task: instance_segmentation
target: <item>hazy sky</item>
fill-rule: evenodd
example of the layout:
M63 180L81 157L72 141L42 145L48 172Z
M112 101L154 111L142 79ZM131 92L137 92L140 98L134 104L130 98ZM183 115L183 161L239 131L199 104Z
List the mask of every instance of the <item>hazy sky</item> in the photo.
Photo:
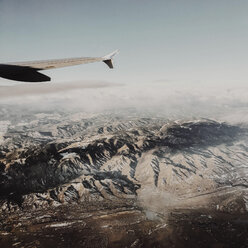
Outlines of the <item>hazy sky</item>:
M47 75L52 76L54 81L87 80L101 80L122 83L166 81L205 82L241 84L248 84L248 0L242 0L97 0L8 0L0 0L0 63L18 61L85 56L99 56L104 55L116 49L120 49L120 53L116 59L116 69L111 71L102 63L91 64L56 70L47 71ZM8 82L0 78L0 82Z

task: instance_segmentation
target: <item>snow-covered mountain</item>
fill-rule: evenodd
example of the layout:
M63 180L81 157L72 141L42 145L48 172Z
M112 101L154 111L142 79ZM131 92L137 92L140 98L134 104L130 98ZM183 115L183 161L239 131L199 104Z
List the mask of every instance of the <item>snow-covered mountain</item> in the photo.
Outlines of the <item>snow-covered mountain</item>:
M206 119L173 121L148 115L142 118L129 113L124 115L113 114L91 114L55 112L49 113L29 114L20 121L13 122L2 122L5 126L0 143L0 187L1 207L2 211L10 211L21 208L40 208L46 206L55 206L73 202L110 200L131 199L146 208L162 211L167 207L204 206L231 211L247 211L248 163L248 150L247 130L245 126L229 124Z

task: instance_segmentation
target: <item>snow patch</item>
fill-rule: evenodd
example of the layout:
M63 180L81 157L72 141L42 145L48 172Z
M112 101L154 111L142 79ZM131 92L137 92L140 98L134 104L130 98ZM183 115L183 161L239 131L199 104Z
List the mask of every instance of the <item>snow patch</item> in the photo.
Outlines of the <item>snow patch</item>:
M62 223L57 223L49 225L46 225L46 227L63 227L72 225L74 222L66 222Z
M80 156L78 154L73 152L74 153L70 153L66 152L64 153L60 153L60 154L63 158L61 159L70 159L75 158Z
M246 192L243 197L245 204L246 210L248 213L248 192Z

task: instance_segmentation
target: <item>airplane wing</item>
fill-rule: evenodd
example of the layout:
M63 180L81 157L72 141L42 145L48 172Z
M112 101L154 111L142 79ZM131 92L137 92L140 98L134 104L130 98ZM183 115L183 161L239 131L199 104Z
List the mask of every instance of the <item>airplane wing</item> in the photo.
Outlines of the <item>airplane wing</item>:
M103 57L87 57L71 58L65 59L45 60L41 61L21 62L2 64L0 64L0 77L8 79L17 81L34 82L39 82L50 81L51 78L37 71L59 68L70 66L90 63L97 62L103 62L108 65L109 68L113 68L112 58L119 52L117 50Z

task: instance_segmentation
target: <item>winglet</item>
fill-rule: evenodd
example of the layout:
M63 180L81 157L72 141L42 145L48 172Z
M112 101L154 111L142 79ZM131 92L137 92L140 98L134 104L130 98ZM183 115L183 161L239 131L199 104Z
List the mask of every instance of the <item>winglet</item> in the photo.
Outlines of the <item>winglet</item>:
M109 68L113 69L113 65L112 60L115 55L119 53L119 50L117 50L103 57L102 58L104 63L107 64Z

